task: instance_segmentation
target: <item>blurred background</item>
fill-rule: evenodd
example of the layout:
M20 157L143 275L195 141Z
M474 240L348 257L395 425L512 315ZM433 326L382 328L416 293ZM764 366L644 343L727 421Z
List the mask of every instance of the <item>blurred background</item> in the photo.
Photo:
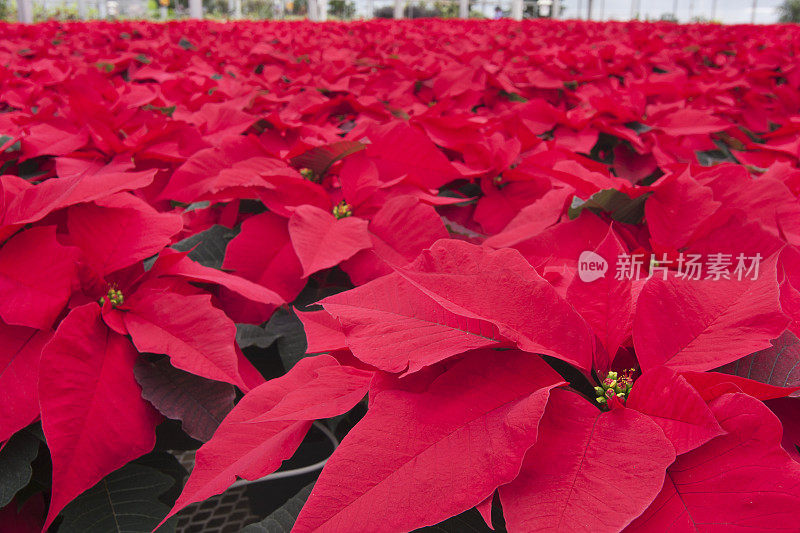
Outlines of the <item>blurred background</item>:
M664 20L680 22L713 22L727 24L754 23L800 22L800 0L0 0L0 19L24 21L99 19L141 19L168 20L186 18L239 19L280 19L347 20L373 18L467 17L472 18L530 18L545 17L569 19L616 20Z

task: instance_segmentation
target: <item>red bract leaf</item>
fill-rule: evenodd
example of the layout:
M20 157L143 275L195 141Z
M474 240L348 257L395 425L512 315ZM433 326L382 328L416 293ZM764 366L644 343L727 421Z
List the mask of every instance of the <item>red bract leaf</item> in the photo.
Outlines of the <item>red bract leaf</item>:
M675 460L675 451L657 425L646 416L630 409L622 408L603 413L578 394L557 389L552 394L539 428L539 438L527 453L518 478L499 489L507 526L511 531L558 531L573 530L580 525L599 524L610 530L619 530L639 515L660 491L666 469Z
M477 505L517 474L525 452L537 438L537 428L551 389L563 381L537 356L514 351L480 350L466 356L420 390L425 383L391 380L373 396L368 413L345 438L326 465L295 525L295 531L344 531L356 524L365 531L401 532L436 523ZM403 498L402 513L397 508L398 494Z
M144 284L125 304L129 310L124 317L125 324L138 351L168 355L174 367L205 378L230 383L244 390L249 389L239 374L235 346L236 325L221 311L212 306L210 295L184 295L165 291L157 287L149 288Z
M779 229L790 235L796 228L795 224L800 215L800 204L795 196L784 183L777 179L764 175L755 180L744 166L731 164L723 164L715 166L703 173L703 183L713 190L715 199L722 201L726 206L740 209L746 213L750 219L757 220L773 234L778 235Z
M16 235L0 248L0 316L7 324L26 326L39 329L49 329L68 302L73 284L76 278L76 269L77 249L63 246L57 240L54 226L32 228Z
M657 531L789 531L796 529L797 510L800 506L800 464L794 462L781 447L781 426L776 417L761 402L742 394L727 394L710 403L712 410L727 434L716 438L700 448L679 457L669 469L660 493L649 508L626 531L652 532Z
M348 346L355 356L366 363L388 372L412 372L468 350L489 346L501 341L497 327L487 321L453 314L396 273L378 279L360 287L321 300L324 309L339 321Z
M742 392L763 401L772 399L785 397L796 391L796 387L788 388L778 387L738 376L714 372L701 372L685 371L680 374L700 393L704 401L708 402L726 393L733 392Z
M442 307L459 316L486 321L495 324L502 336L514 342L522 350L557 357L588 371L591 367L593 344L587 325L569 304L556 293L555 289L534 270L516 250L506 249L494 251L460 241L444 240L436 243L408 268L397 270L400 274Z
M360 250L368 248L372 245L367 228L368 221L354 217L347 217L337 220L331 213L310 205L303 205L296 209L290 219L288 229L294 249L303 267L303 277L307 277L320 270L334 266L356 254Z
M387 181L407 175L407 180L427 189L438 188L461 175L425 134L403 122L394 122L375 128L368 134L371 144L367 145L366 154L377 166L382 180ZM415 154L412 159L409 154Z
M530 264L538 269L549 264L556 266L568 265L575 269L580 255L583 251L595 249L605 238L608 232L608 224L588 210L584 210L576 220L564 221L548 228L539 234L514 246Z
M491 495L482 502L476 506L476 508L480 514L486 524L490 529L494 530L494 527L492 523L492 508L494 496L494 493Z
M176 214L159 213L145 202L130 194L117 194L94 202L71 207L67 215L67 225L71 239L83 252L89 263L99 275L105 275L143 260L155 254L170 243L171 238L182 230L183 224L181 216Z
M602 277L585 281L577 275L567 289L567 299L588 323L604 348L604 352L600 349L595 355L594 368L602 373L610 370L611 361L622 343L629 336L631 325L632 302L631 289L632 285L631 280L624 277L618 280L615 274L617 267L617 258L628 252L610 227L607 237L592 251L608 263L608 269ZM591 273L587 265L579 265L579 269L585 268L587 273ZM587 257L586 262L591 262L597 258Z
M662 364L678 370L704 371L712 369L769 346L769 341L782 333L789 321L781 312L778 300L779 294L774 262L763 264L757 280L687 280L671 277L665 280L654 277L646 283L639 296L633 326L633 338L637 356L642 368L646 370Z
M361 285L372 279L393 272L388 265L405 266L411 262L425 249L440 239L445 239L449 236L446 227L433 207L421 203L414 197L403 196L388 200L371 219L368 225L372 248L358 253L342 265L342 269L346 271L355 285Z
M346 159L338 173L342 196L349 204L357 208L371 200L370 204L374 203L376 194L382 184L377 167L363 152Z
M336 360L327 355L301 359L286 375L267 382L254 389L239 402L220 425L212 438L197 451L195 466L181 494L167 518L190 504L220 493L236 481L237 477L252 480L263 477L277 469L282 461L291 457L303 439L311 424L311 419L253 421L258 417L264 418L291 393L307 385L311 391L319 387L330 395L324 396L316 393L306 397L304 406L302 397L294 396L293 410L298 413L306 409L316 410L315 404L327 402L326 416L334 416L348 411L360 400L366 390L365 376L335 372L319 373L325 369L340 367ZM361 385L361 394L341 394L342 390L353 390L351 379Z
M204 139L210 142L217 141L221 138L230 137L238 137L252 124L258 120L253 114L244 112L241 108L245 104L241 102L231 101L215 103L206 103L196 113L176 113L175 117L179 120L183 120L198 127L205 134ZM246 96L244 100L250 100Z
M30 127L30 132L22 141L23 158L28 159L43 155L65 155L85 146L89 138L88 133L84 127L72 123L64 118L55 117Z
M110 331L100 319L100 307L94 302L75 309L62 321L52 339L43 349L40 367L39 394L43 429L53 462L53 487L46 528L67 503L111 472L152 449L155 443L155 427L161 418L141 396L141 389L134 379L133 366L138 354L128 339Z
M160 199L169 199L189 203L197 200L208 194L212 195L232 188L249 188L258 189L273 188L265 178L272 175L284 176L298 176L296 172L284 162L269 155L254 136L233 136L226 139L217 147L201 150L195 154L173 173L169 182L160 195Z
M249 280L264 286L279 294L286 301L293 301L306 283L302 278L302 267L292 246L285 219L267 211L246 219L242 224L240 233L227 244L223 268Z
M699 232L686 247L686 253L692 253L707 257L713 254L729 254L733 261L737 261L738 256L753 257L757 254L766 259L779 250L785 243L777 237L770 234L761 223L746 220L744 213L728 210L720 210L709 218Z
M658 367L646 372L637 379L629 395L626 406L649 416L661 429L674 446L676 454L680 455L697 448L715 437L724 433L702 396L682 377L667 367Z
M713 191L709 188L701 185L691 177L688 170L683 173L666 177L653 186L654 191L645 204L645 217L652 236L653 242L663 246L678 249L686 244L701 224L718 209L721 204L713 199Z
M327 192L320 185L302 178L298 173L294 176L278 175L270 176L267 180L272 188L259 191L259 197L266 207L272 212L283 217L289 218L295 209L304 205L312 205L324 209L329 209L331 200Z
M551 181L545 178L529 179L522 181L514 181L506 180L507 170L500 181L501 189L487 178L481 181L483 196L478 200L472 217L486 233L495 234L496 240L491 241L490 245L497 248L511 245L505 243L512 242L518 238L529 238L556 222L562 213L565 201L558 202L557 196L564 191L572 191L572 188L559 188L551 190ZM513 226L509 228L511 221L515 221ZM530 231L526 237L525 230ZM507 234L505 228L509 229Z
M719 368L719 372L728 373L779 387L789 387L794 388L800 386L800 341L796 335L790 331L786 331L778 338L771 341L772 346Z
M38 386L39 374L39 364L42 348L52 336L51 332L22 327L15 327L0 323L0 443L7 441L13 434L35 421L39 416Z
M495 248L510 247L535 236L548 227L556 223L564 210L567 199L575 190L569 188L558 188L550 191L542 197L521 210L507 225L502 232L487 239L486 245Z
M134 166L129 157L119 156L106 165L100 162L83 166L80 170L67 174L59 171L60 178L49 179L17 195L8 207L2 220L6 224L23 224L38 221L54 210L84 202L90 202L124 190L138 189L146 186L153 182L156 171L152 170L137 172L129 172Z
M328 352L346 348L346 339L339 321L326 311L320 311L302 312L295 310L297 316L303 325L307 339L307 353L317 353Z
M235 389L229 384L209 380L182 371L171 366L166 358L152 363L141 357L134 367L135 378L142 388L142 397L152 404L160 413L169 418L181 421L181 426L188 435L203 442L209 440L221 422L234 406Z
M800 336L800 293L786 278L781 284L780 301L783 312L792 320L789 326L789 330Z
M267 412L252 419L252 424L267 421L314 420L335 417L356 405L365 395L373 375L372 372L344 366L332 365L318 368L314 380L304 384L291 391Z
M189 281L215 284L225 288L248 300L268 306L273 309L285 303L283 298L271 290L236 275L202 265L187 257L188 253L176 252L170 249L164 249L151 269L150 276L173 276L182 278Z
M653 122L652 126L660 129L669 135L674 136L696 135L713 133L724 130L732 125L728 122L716 116L707 110L684 108L660 117Z

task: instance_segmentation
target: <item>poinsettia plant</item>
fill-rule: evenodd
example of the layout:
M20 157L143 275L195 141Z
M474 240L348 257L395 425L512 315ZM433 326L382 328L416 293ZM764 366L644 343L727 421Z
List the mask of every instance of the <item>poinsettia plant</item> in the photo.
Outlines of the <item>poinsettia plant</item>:
M303 473L309 485L259 527L299 531L507 530L746 531L794 530L800 514L800 184L798 110L798 29L631 23L427 21L338 24L182 22L160 25L142 22L2 25L0 113L0 531L173 531L177 512L221 493L238 481ZM337 445L326 463L292 468L315 437L314 426ZM190 476L175 458L194 454Z

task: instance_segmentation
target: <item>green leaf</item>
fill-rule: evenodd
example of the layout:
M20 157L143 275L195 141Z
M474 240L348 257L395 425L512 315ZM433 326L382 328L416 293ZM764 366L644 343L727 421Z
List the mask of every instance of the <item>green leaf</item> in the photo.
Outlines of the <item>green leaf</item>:
M301 489L298 494L291 498L282 506L276 510L266 518L260 522L249 525L242 529L239 533L289 533L307 500L313 488L314 482Z
M278 308L267 323L262 326L258 326L247 324L237 324L237 332L236 339L239 347L243 349L254 346L261 348L269 348L275 342L284 368L287 372L300 360L306 356L307 342L304 327L293 311L282 308Z
M189 473L174 454L179 452L172 453L164 451L153 451L133 461L132 463L152 468L173 478L174 482L173 487L160 495L159 500L166 505L171 507L181 493L184 482L188 477Z
M158 497L173 486L174 482L173 478L150 467L131 463L112 473L71 502L62 513L64 519L58 533L149 533L169 511L169 507L161 502ZM177 520L173 518L157 530L161 533L174 532Z
M173 367L166 357L153 362L144 357L140 357L135 364L134 371L135 378L142 388L142 397L149 402L163 415L174 420L181 420L184 431L190 436L203 442L210 440L220 423L233 408L236 391L232 385L204 378Z
M293 311L290 311L283 308L278 308L264 328L266 333L277 336L277 346L285 370L288 371L298 362L306 356L307 342L304 327Z
M492 529L488 527L478 511L474 508L438 524L418 529L414 533L492 533ZM493 533L503 533L507 530L503 527L496 527ZM493 519L495 514L493 508Z
M158 111L167 116L171 117L177 107L175 105L166 107L162 107L154 106L150 104L147 104L142 107L143 110L151 110Z
M606 189L593 194L589 199L583 200L576 196L573 200L568 212L570 219L576 219L585 208L597 213L609 213L612 219L624 223L637 224L642 221L644 214L644 204L650 192L633 199L623 193L614 189Z
M638 134L642 134L652 130L652 127L642 123L633 121L635 122L631 122L625 123L626 127L633 130Z
M185 50L196 50L196 47L189 40L184 37L183 37L178 42L179 46Z
M17 174L20 178L31 181L35 181L35 178L47 174L48 170L41 170L40 165L44 163L50 159L49 156L42 156L30 159L23 162L18 165Z
M33 471L31 465L32 461L37 457L40 441L30 432L23 430L12 436L0 451L0 508L6 506L14 497L18 491L27 486L31 479Z
M180 251L187 251L196 246L189 254L190 258L204 266L219 269L221 269L228 243L238 234L238 230L231 229L220 225L214 225L209 229L187 238L173 245L173 248Z
M307 168L311 170L318 176L323 176L331 166L337 161L343 158L366 148L365 144L354 141L339 141L323 146L315 147L295 157L291 158L291 164L297 168Z
M517 93L513 92L510 93L501 89L500 95L504 97L508 100L514 102L526 103L528 100Z
M711 166L725 162L730 162L738 164L739 162L731 151L729 144L743 150L745 148L739 140L726 134L724 139L714 139L714 143L718 148L714 150L702 151L696 151L696 156L699 163L703 166ZM727 143L725 139L729 141Z
M770 341L772 346L744 357L734 362L724 365L715 371L730 374L780 387L795 387L800 386L800 340L792 331L787 330L779 337ZM800 395L799 391L791 395L796 396Z
M279 335L271 332L268 333L263 327L250 324L236 324L237 328L236 339L238 345L242 349L254 346L261 348L268 348L278 339Z
M714 150L702 151L696 151L696 156L700 165L705 166L713 166L720 163L727 162L731 162L738 163L734 157L728 152L718 149Z

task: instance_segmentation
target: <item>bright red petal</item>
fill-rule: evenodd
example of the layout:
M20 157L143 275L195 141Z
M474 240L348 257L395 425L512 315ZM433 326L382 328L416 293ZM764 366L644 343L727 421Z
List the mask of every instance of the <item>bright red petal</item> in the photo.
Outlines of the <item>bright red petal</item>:
M286 301L293 301L305 285L302 267L293 249L289 235L286 219L267 211L251 217L242 223L240 233L229 242L226 251L223 268L249 280L264 286L279 294Z
M711 408L727 434L716 438L702 447L678 458L674 465L669 468L661 492L649 508L625 531L636 532L687 531L725 531L735 532L758 531L796 531L797 513L800 508L800 464L793 461L781 447L781 426L777 418L761 402L742 394L726 394L711 403Z
M392 271L389 265L404 266L413 261L422 251L438 240L448 238L449 234L443 222L433 207L422 203L414 197L405 196L389 199L370 220L369 227L372 248L360 252L343 264L341 268L347 272L355 285L360 285Z
M42 349L51 337L51 332L22 327L9 326L0 322L0 443L4 442L17 432L37 419L40 411L38 397L39 365Z
M152 449L155 443L155 428L161 417L141 396L142 392L134 377L133 369L138 353L128 339L110 331L102 321L98 304L91 303L75 309L62 321L53 338L44 348L41 359L39 390L42 426L53 461L53 486L47 525L51 523L66 504L108 474Z
M555 289L534 270L516 250L504 249L494 251L460 241L444 240L438 242L427 251L411 266L398 272L437 303L455 315L494 323L502 336L514 342L523 350L557 357L586 370L591 369L593 341L586 323L567 302L556 293Z
M360 287L326 298L321 302L325 310L340 322L347 345L356 357L366 363L388 372L416 372L422 368L469 350L493 345L501 341L497 327L487 321L451 313L396 273L378 279Z
M662 364L678 370L710 370L770 346L769 341L782 333L789 321L781 311L779 303L779 288L776 281L774 263L770 266L764 264L757 280L683 280L673 277L664 280L654 277L647 282L639 296L633 326L633 338L638 360L644 371Z
M32 228L16 235L0 248L0 316L8 324L26 326L39 329L49 329L68 302L71 293L72 285L76 278L76 267L77 249L63 246L57 242L55 226Z
M306 414L335 416L349 410L363 397L365 390L364 374L346 375L335 371L326 373L327 369L342 368L331 356L324 355L300 360L286 375L267 382L248 393L234 408L222 422L212 438L198 450L194 469L181 494L167 518L193 502L201 501L222 492L239 478L254 480L267 475L277 469L282 461L291 457L303 439L313 419L300 418L296 419L255 421L256 417L268 418L272 410L282 404L294 413L300 415L310 408ZM305 386L314 394L305 396L291 395ZM328 411L322 408L327 404ZM347 391L353 394L341 393Z
M125 304L130 309L125 315L125 324L138 351L168 355L174 367L200 376L237 385L244 390L249 390L238 371L237 356L234 345L236 329L235 324L220 310L211 306L211 295L184 295L142 286Z
M552 392L550 401L540 424L539 439L526 455L519 477L499 490L507 527L513 531L557 531L574 530L578 525L601 524L609 530L619 530L639 515L660 491L666 469L675 459L674 450L658 426L646 416L633 410L622 408L603 413L582 397L570 391L557 390Z
M368 231L368 221L355 217L348 217L337 220L331 213L310 205L304 205L297 208L292 215L289 222L289 231L294 249L303 267L303 277L307 277L320 270L334 266L354 255L359 251L372 245Z
M713 199L713 192L710 188L700 185L687 171L681 174L667 177L654 186L654 191L645 204L645 217L654 243L670 248L680 248L686 244L701 224L718 209L721 204Z
M295 525L294 532L336 532L350 530L355 523L362 531L405 532L422 526L434 524L477 505L491 495L496 488L516 477L525 452L536 439L538 423L552 388L562 381L538 356L512 351L480 350L456 363L436 378L421 393L419 381L405 386L404 381L391 381L373 395L368 413L347 436L326 465ZM402 510L398 512L398 495L402 495Z
M567 299L588 323L604 348L595 354L594 367L601 373L610 370L611 361L622 343L630 334L632 309L631 280L626 278L616 279L617 257L628 252L611 228L608 235L593 252L608 262L608 269L603 277L590 281L584 281L577 275L567 289Z
M181 216L176 214L160 213L144 201L130 194L117 194L94 202L71 207L68 211L67 225L71 239L83 252L89 263L99 275L104 275L129 266L154 255L170 243L171 238L182 230L183 224Z
M674 446L676 454L680 455L697 448L715 437L724 433L703 398L685 379L669 368L660 367L647 371L637 379L625 405L649 416L661 429Z

